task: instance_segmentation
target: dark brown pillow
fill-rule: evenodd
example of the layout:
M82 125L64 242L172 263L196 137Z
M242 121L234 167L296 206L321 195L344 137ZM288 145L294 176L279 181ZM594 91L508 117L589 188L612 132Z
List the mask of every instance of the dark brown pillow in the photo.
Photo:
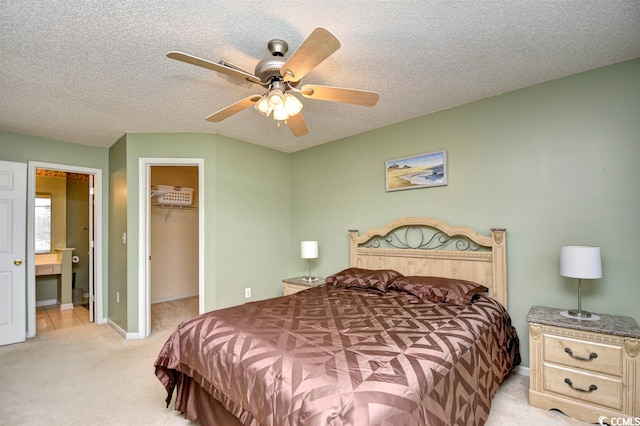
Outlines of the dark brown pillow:
M449 303L459 305L469 305L477 292L486 292L488 288L478 283L457 279L438 277L410 276L407 277L401 277L389 285L389 289L395 289L405 291L414 295L425 301L430 301L436 303Z
M326 284L342 287L374 288L385 292L387 288L394 280L404 276L398 272L393 270L373 270L358 268L349 268L330 276L325 279Z

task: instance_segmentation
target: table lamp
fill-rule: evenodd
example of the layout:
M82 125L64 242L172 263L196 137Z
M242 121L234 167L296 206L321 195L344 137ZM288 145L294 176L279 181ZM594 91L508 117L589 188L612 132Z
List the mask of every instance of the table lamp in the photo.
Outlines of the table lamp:
M318 241L301 241L301 259L308 259L309 265L309 275L306 277L301 278L306 281L311 282L318 280L318 278L311 275L311 259L318 258Z
M596 279L602 277L601 255L601 251L600 247L590 246L562 246L560 253L560 275L578 279L578 310L568 310L568 316L579 319L586 319L591 317L591 313L581 309L582 279Z

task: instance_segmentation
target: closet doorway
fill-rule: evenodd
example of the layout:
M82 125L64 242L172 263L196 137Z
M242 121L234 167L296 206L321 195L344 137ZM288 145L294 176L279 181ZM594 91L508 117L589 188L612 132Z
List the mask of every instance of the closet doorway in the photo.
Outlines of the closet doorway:
M148 337L151 333L153 318L151 314L151 304L174 301L189 298L198 297L199 312L203 312L203 238L203 172L201 159L140 159L140 192L141 196L140 217L140 253L139 272L140 276L139 333L140 338Z

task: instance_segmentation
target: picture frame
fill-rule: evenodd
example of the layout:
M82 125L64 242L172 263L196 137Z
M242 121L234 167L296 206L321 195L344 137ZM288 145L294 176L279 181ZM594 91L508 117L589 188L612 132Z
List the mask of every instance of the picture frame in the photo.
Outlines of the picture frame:
M385 180L387 192L438 186L444 186L448 184L447 156L447 150L441 150L428 153L390 160L385 161Z

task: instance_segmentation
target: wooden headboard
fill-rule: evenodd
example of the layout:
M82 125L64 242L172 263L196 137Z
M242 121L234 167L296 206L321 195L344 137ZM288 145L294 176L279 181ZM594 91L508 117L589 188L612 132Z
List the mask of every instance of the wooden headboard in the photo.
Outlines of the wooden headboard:
M436 219L423 217L409 217L396 220L383 227L372 229L359 236L359 230L350 230L350 266L368 269L393 269L405 275L432 276L462 279L479 283L489 288L489 294L496 299L506 308L508 299L507 290L506 228L491 228L491 235L485 236L466 226L451 226Z

